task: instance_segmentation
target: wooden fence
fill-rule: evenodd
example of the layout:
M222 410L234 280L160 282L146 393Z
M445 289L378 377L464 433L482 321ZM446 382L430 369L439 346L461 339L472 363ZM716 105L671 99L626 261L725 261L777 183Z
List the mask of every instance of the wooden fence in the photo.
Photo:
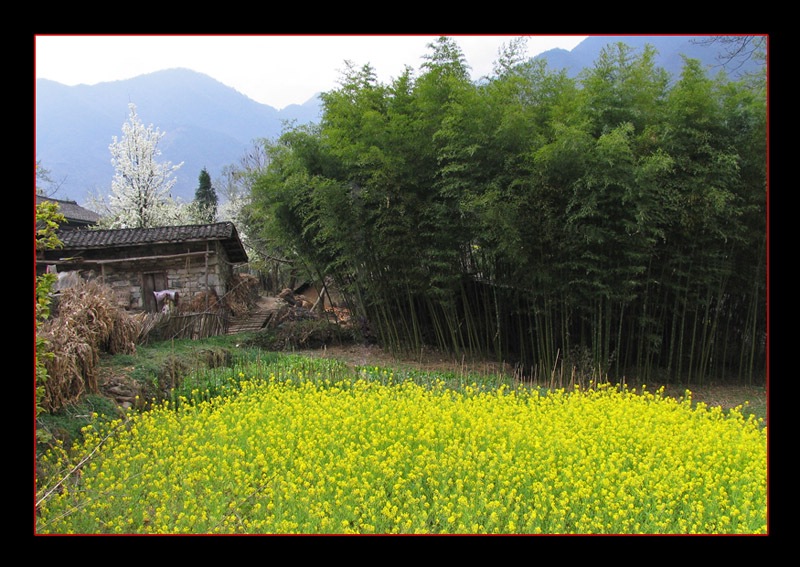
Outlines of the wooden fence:
M140 343L144 343L151 339L159 340L180 339L186 338L199 339L225 334L229 324L228 318L222 314L207 312L199 313L182 313L178 314L148 313L141 315Z

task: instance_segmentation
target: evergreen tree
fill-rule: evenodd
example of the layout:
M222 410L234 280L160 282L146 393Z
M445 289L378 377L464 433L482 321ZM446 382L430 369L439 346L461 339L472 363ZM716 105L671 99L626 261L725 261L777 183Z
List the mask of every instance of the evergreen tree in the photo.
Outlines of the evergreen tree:
M197 210L198 218L201 222L211 223L215 221L217 213L218 198L215 189L212 185L211 179L209 174L204 167L199 175L199 185L195 194L195 205Z

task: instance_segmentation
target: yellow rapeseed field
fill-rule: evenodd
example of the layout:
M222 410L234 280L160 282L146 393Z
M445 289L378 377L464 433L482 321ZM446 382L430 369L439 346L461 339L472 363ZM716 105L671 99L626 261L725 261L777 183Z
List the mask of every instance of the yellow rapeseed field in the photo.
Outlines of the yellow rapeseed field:
M576 534L767 534L767 428L753 418L692 404L689 394L681 401L646 391L606 385L548 392L531 389L469 385L452 389L437 381L424 385L394 377L389 369L368 368L336 380L306 374L300 369L238 383L227 394L210 399L176 400L86 431L85 441L62 466L66 472L83 458L83 466L61 483L41 487L36 533L247 534L321 533ZM52 466L65 455L54 452L43 458Z

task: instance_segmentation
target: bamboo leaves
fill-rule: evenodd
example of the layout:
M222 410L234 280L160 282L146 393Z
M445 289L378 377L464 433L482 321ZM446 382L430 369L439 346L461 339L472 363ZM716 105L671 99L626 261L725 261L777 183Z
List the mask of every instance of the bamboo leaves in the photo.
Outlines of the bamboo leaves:
M578 81L518 57L518 45L510 45L496 66L496 76L470 83L463 55L446 37L433 45L417 78L409 68L389 85L379 84L371 67L348 66L339 89L324 94L325 114L318 130L292 130L281 138L269 169L259 182L259 205L310 265L342 282L353 303L370 321L387 347L417 349L427 344L457 353L492 354L500 359L519 361L528 373L550 376L556 365L642 377L664 370L675 378L762 374L764 317L765 115L764 93L747 84L708 78L696 62L687 59L682 76L673 82L655 64L652 49L637 53L623 45L611 45Z

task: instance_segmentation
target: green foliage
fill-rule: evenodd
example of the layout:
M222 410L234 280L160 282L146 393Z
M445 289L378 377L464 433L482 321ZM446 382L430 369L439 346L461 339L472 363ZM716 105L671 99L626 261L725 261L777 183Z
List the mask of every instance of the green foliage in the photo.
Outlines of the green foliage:
M198 208L199 220L206 223L211 223L215 221L217 213L218 198L209 174L204 167L199 176L199 184L195 194L195 204Z
M57 232L59 225L64 222L65 218L59 211L58 203L45 201L39 204L36 209L36 251L58 248L61 244ZM50 311L51 297L57 278L56 274L44 273L36 277L36 292L35 319L37 331L43 322L50 318ZM38 420L44 411L41 405L41 401L45 394L45 384L48 378L47 371L43 361L47 357L52 355L48 350L48 342L37 333L35 358L36 406L36 415ZM46 430L37 429L37 437L39 441L48 440Z
M114 401L104 396L95 394L88 394L75 404L67 405L55 412L41 414L37 421L37 427L38 441L46 444L42 446L50 447L57 443L67 448L82 439L82 431L84 427L98 421L109 422L119 417L119 410Z
M372 67L348 64L338 89L323 94L324 114L319 127L289 129L271 149L271 164L254 185L252 217L315 275L332 277L346 296L355 315L366 319L383 345L393 349L431 345L457 353L483 354L519 363L534 376L547 376L557 367L568 373L584 365L580 353L589 353L593 370L644 379L663 370L674 380L761 380L765 371L766 98L763 84L708 77L697 61L686 59L681 77L670 77L656 65L652 47L637 52L622 43L607 46L594 65L575 80L521 57L519 43L503 49L493 76L471 83L465 58L453 41L443 37L430 45L418 77L408 69L390 84L380 84Z

